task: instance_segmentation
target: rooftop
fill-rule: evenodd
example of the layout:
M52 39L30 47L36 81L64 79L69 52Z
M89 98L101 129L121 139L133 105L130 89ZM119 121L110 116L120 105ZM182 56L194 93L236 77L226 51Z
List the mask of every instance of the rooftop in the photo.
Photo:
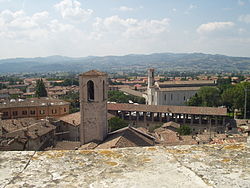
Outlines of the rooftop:
M6 132L7 133L3 136L9 138L14 138L18 136L18 137L23 138L27 138L28 136L34 139L45 134L46 134L56 128L55 127L55 126L49 123L48 121L44 120L35 120L31 118L24 118L26 119L21 119L13 120L15 119L5 120L1 120L0 123L0 127L4 127L3 128Z
M215 84L214 81L215 80L190 80L188 81L172 81L158 82L159 85L195 85L206 84L204 85L209 84Z
M9 133L10 132L11 132L21 129L26 128L32 124L33 124L38 120L36 120L32 118L24 118L22 119L14 119L4 120L0 120L0 127L2 127L5 131Z
M143 95L144 94L138 91L134 90L133 90L129 88L120 88L122 89L118 89L121 91L128 94L135 96L142 97Z
M3 108L20 107L25 107L38 106L42 106L65 105L69 105L69 102L64 101L62 100L51 98L30 98L26 99L16 99L18 100L13 99L9 100L5 100L1 102L0 103L0 109Z
M160 91L197 91L201 88L199 87L173 87L169 88L160 88Z
M58 119L65 122L70 124L74 126L79 126L81 121L80 112L76 112L76 113L69 114L61 117L59 118ZM108 120L115 116L109 113L107 113L107 118Z
M156 112L169 113L184 114L203 115L212 115L223 116L227 116L227 108L204 107L182 106L177 106L157 105L146 105L140 104L134 105L136 104L115 103L108 103L107 106L108 110L121 111L129 111L134 112L132 111L145 112Z
M32 123L31 122L29 126L22 127L24 128L17 129L6 134L5 137L10 138L14 138L18 136L20 138L25 139L29 137L33 139L35 139L39 137L48 133L54 129L55 129L55 126L46 121L42 120L36 120L36 121ZM5 121L7 120L2 120Z
M203 188L216 187L220 188L241 187L250 187L250 148L245 144L233 144L229 145L210 145L188 146L160 147L153 147L129 148L106 150L82 150L33 152L22 151L14 152L0 152L0 176L1 186L6 188L13 187L90 187L94 188L105 187L141 187L145 188L158 187L196 187Z
M127 147L149 146L152 146L154 142L155 138L135 128L131 127L126 127L110 133L105 141L96 147L98 149L120 148Z
M107 74L103 72L101 72L97 70L90 70L90 71L80 74L80 76L106 76Z

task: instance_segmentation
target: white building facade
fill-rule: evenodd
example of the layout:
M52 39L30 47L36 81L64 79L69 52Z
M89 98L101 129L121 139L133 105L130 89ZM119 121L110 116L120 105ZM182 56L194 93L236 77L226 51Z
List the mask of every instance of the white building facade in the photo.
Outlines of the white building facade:
M154 77L154 69L149 69L148 72L148 85L147 92L146 101L148 105L168 105L185 106L188 100L196 94L201 87L206 86L215 86L216 82L212 80L203 80L181 81L175 81L159 82L155 82Z

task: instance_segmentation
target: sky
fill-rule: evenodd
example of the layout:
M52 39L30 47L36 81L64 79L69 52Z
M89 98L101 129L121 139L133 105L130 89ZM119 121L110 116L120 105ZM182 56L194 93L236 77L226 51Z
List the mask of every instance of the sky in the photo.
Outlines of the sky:
M250 57L250 0L134 0L0 0L0 59L22 57L36 57L56 55L75 57L95 56L160 53L162 52L185 53L190 53L197 52L201 53L218 54L233 56L243 56Z

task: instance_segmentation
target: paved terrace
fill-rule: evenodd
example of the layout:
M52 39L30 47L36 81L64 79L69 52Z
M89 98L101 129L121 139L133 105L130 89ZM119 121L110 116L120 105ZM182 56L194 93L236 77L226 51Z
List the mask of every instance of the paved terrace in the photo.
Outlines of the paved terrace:
M208 124L221 125L225 125L225 121L227 116L227 108L200 107L182 106L171 106L161 105L163 106L155 105L137 105L133 104L109 103L107 107L109 112L124 119L132 120L137 121L143 121L145 122L150 121L154 122L155 121L166 122L173 121L182 123L199 124Z
M250 148L245 144L237 144L233 145L210 145L188 146L162 147L127 148L123 149L99 150L54 151L38 152L27 152L23 151L17 152L0 152L0 187L8 188L17 187L82 187L101 188L105 187L124 188L128 187L145 188L159 187L174 188L180 187L185 188L193 187L206 188L212 187L225 188L245 188L250 187Z

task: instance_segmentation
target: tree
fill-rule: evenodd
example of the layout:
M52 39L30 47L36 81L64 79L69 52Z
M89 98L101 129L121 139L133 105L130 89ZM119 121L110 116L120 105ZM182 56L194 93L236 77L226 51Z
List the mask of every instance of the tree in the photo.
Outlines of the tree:
M191 97L187 103L190 106L200 106L215 107L220 105L221 104L221 100L220 93L219 89L215 87L211 87L207 86L206 87L202 87L193 97Z
M0 91L2 89L6 89L7 88L6 85L5 85L1 83L0 84Z
M66 95L59 97L59 98L68 102L70 102L70 113L74 113L80 111L80 105L79 96L79 92L78 92L70 91L72 92L68 92Z
M202 87L198 92L198 96L201 97L202 102L202 106L215 107L219 105L220 105L220 92L218 88L214 87L213 87L205 86L207 87Z
M47 91L45 87L44 83L42 79L38 80L37 79L35 91L35 96L38 97L47 97Z
M201 96L200 98L197 93L187 101L187 105L190 106L201 106L202 102Z
M250 105L250 99L249 101L250 93L250 83L244 82L245 83L240 83L230 88L229 88L222 93L222 101L225 106L232 111L234 111L234 109L238 109L242 111L242 112L244 111L245 97L245 89L248 89L247 96L247 109L249 109Z
M223 78L219 77L217 81L217 86L219 89L221 94L226 90L232 87L233 87L231 83L231 77L227 78Z
M127 122L124 120L117 117L112 117L108 122L109 130L112 131L119 130L117 129L123 128L128 126L128 122Z
M129 100L133 101L133 102L141 104L145 104L145 98L131 95L125 95L123 92L119 91L109 91L108 94L108 101L112 102L123 103L129 103Z
M177 132L181 135L190 135L191 133L191 128L189 126L185 125L181 126L181 127L177 129Z

